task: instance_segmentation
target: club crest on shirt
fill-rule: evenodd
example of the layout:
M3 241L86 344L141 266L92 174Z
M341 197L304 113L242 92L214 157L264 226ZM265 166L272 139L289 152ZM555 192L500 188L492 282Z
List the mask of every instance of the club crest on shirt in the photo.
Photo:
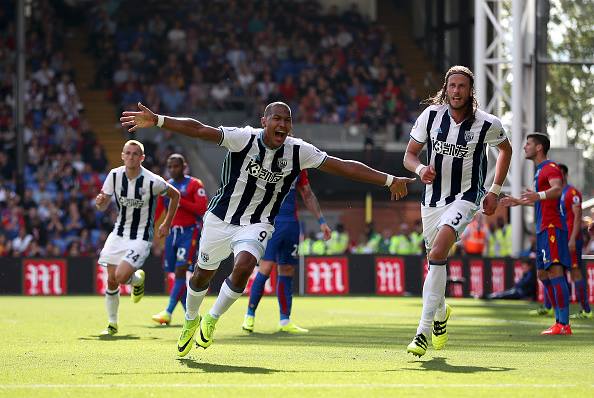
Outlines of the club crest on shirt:
M279 158L277 161L277 165L279 169L284 169L288 164L288 160L285 158Z
M206 263L207 262L209 261L209 255L207 253L203 252L201 252L200 255L202 262Z
M140 195L145 195L146 191L146 189L142 187L138 189L140 190L139 191Z
M474 137L474 132L470 130L466 130L464 134L464 138L467 143L471 141Z

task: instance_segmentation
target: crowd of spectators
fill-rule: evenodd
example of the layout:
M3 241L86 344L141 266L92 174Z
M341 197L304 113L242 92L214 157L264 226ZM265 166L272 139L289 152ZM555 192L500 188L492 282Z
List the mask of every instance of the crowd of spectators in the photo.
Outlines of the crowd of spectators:
M114 212L96 213L93 200L102 184L108 162L84 117L84 110L74 81L75 71L64 53L65 28L59 15L48 0L36 0L31 6L31 14L27 21L26 43L25 110L24 142L26 154L24 177L17 181L16 134L14 115L15 100L13 88L15 83L16 30L14 20L15 2L2 2L0 9L0 25L5 26L0 33L0 256L41 256L88 255L95 254L113 224ZM17 182L25 187L23 195L17 194Z
M416 106L416 95L402 72L396 52L383 29L365 20L355 7L340 15L335 9L322 16L317 2L188 2L174 1L177 11L168 21L164 13L152 12L159 3L150 3L132 15L123 11L134 4L115 1L94 6L91 13L91 49L100 55L96 84L110 89L122 108L132 107L138 100L145 101L157 111L172 113L192 112L203 107L260 107L266 102L279 99L292 104L297 121L332 123L368 123L378 128L387 124L409 119ZM84 117L84 108L74 83L75 71L64 53L65 27L48 0L34 0L27 26L27 63L25 93L26 112L24 138L27 153L23 195L17 194L14 98L16 34L13 3L2 1L0 9L0 25L7 27L0 32L0 256L62 256L97 255L116 218L115 206L103 213L95 210L94 201L108 167L105 155ZM410 226L402 224L394 231L376 232L372 226L356 240L338 228L331 242L324 242L313 235L306 237L303 248L315 254L370 253L399 254L422 254L423 249L420 225ZM468 229L458 250L470 255L505 256L511 250L509 225L498 221L497 225L487 226L476 220ZM160 138L165 141L145 143L147 157L144 166L166 177L163 159L180 149L167 144L165 136ZM478 236L484 240L477 253L472 253L468 243ZM594 246L586 244L586 251L594 253Z
M371 132L380 131L389 126L396 140L401 137L403 125L415 119L419 100L399 61L399 55L389 35L382 26L367 20L354 4L341 14L335 6L323 13L317 1L264 1L231 0L205 2L191 1L169 1L166 13L159 2L140 3L136 1L98 3L90 10L91 49L98 61L96 85L110 90L120 109L134 108L137 101L145 101L154 111L172 114L191 114L210 109L243 109L251 114L264 108L266 103L276 100L286 101L293 108L295 121L307 123L365 124Z

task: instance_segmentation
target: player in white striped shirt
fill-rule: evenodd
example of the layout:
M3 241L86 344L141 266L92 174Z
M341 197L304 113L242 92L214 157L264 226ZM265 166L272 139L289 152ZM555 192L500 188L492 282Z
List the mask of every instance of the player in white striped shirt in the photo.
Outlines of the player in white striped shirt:
M482 205L484 214L491 215L496 211L501 187L507 175L513 151L498 118L479 109L474 94L474 76L468 68L461 66L453 66L447 71L441 91L425 102L430 105L421 114L414 125L404 158L404 166L419 175L425 186L421 207L423 233L428 255L429 270L423 286L423 310L416 334L406 351L420 357L425 354L428 345L427 338L432 327L432 343L435 349L443 349L448 339L446 327L452 308L444 302L447 275L446 266L449 251ZM496 146L499 150L494 181L489 191L485 192L484 181L487 171L487 145ZM427 165L420 162L419 154L427 143Z
M240 297L255 266L263 254L268 240L274 230L273 223L282 201L302 169L313 168L355 180L388 187L394 200L402 199L407 193L407 185L415 179L394 176L380 172L356 161L344 160L329 156L312 145L294 137L288 136L292 129L291 109L283 102L274 102L267 106L261 119L262 128L213 128L193 119L158 116L139 102L140 112L124 112L120 120L132 133L139 128L158 126L192 137L217 143L229 150L223 166L221 187L210 203L204 222L197 265L188 285L187 294L186 321L178 342L178 356L184 356L190 351L195 332L199 329L199 336L195 340L198 345L205 348L211 345L216 323L220 316ZM210 281L222 261L233 252L235 258L233 271L223 284L215 304L204 317L199 317L199 308L208 289Z
M113 195L118 209L118 218L101 251L98 263L108 269L107 289L105 294L108 317L108 326L100 335L115 335L118 330L119 284L132 284L132 302L137 303L144 295L145 272L140 269L149 254L153 239L154 215L158 195L166 195L171 199L165 219L156 232L161 239L169 234L170 226L178 206L180 193L162 178L141 166L145 157L143 144L135 140L130 140L125 143L121 155L124 165L110 171L105 180L101 191L96 198L96 206L101 212L107 208Z

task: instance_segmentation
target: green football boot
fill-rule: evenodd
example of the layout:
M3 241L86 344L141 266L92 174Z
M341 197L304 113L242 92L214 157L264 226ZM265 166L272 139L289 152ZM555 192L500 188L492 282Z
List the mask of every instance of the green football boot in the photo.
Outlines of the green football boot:
M109 323L107 327L102 331L100 332L100 336L112 336L118 333L118 325L115 323Z
M194 320L185 320L183 328L177 344L178 354L179 357L182 357L188 354L192 347L191 342L197 329L200 324L201 318L199 314Z
M161 325L169 325L171 321L171 314L164 310L152 316L152 320L157 323Z
M250 315L245 315L243 324L242 325L242 329L250 333L253 332L254 328L255 321L255 317Z
M588 312L582 310L574 314L571 314L570 317L572 319L591 319L593 318L593 314L592 311Z
M415 356L419 357L423 356L426 352L428 344L427 339L424 334L417 334L413 339L411 343L407 347L407 352L412 354Z
M139 277L141 278L141 282L137 285L133 285L132 288L131 296L133 303L137 303L141 300L144 295L145 289L145 273L143 270L139 270L135 272L137 272Z
M437 350L441 350L445 346L448 341L448 335L446 327L452 311L450 306L446 303L446 316L444 321L434 321L433 325L432 336L432 343L433 347Z
M546 307L542 306L535 309L529 311L529 315L534 316L550 316L554 315L554 310L553 308L547 309Z
M289 323L283 326L279 326L279 327L278 331L293 334L302 334L307 333L310 331L308 329L302 328L298 326L294 323L291 320Z
M200 320L199 335L196 339L196 344L201 347L205 349L209 347L212 343L216 324L218 320L210 315L211 314L207 314Z

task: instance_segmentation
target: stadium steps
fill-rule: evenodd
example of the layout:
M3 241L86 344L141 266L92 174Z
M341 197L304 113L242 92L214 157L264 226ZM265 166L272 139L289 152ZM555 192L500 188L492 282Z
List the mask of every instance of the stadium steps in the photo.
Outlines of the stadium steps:
M378 3L378 22L386 27L386 30L390 33L398 51L400 61L407 76L410 77L412 84L420 98L426 98L440 88L441 75L430 62L427 56L422 49L416 45L415 40L412 34L413 31L412 22L407 9L399 8L391 1L382 1Z
M65 44L65 54L76 70L75 81L80 98L85 108L85 116L95 134L98 141L104 148L110 169L121 165L121 153L123 144L125 140L125 132L118 126L117 109L109 99L108 90L93 89L95 73L95 61L92 56L84 52L88 41L85 29L74 28L67 36Z

